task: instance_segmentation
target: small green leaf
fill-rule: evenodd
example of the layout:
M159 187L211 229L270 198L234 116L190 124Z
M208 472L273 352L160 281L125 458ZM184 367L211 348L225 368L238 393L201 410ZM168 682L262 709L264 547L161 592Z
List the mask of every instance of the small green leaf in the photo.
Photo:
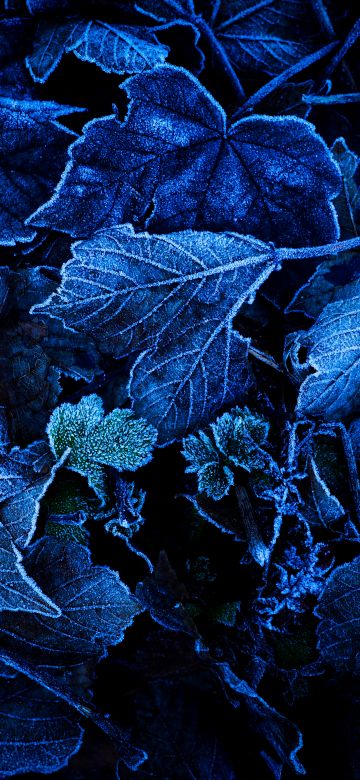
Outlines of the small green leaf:
M89 484L103 501L106 495L104 466L112 466L120 471L127 470L133 471L148 462L151 458L152 449L156 441L156 430L143 419L137 419L130 409L116 409L105 416L101 398L95 395L86 396L76 405L66 403L55 409L51 417L47 430L51 447L55 455L59 457L69 450L66 466L71 469L87 477Z

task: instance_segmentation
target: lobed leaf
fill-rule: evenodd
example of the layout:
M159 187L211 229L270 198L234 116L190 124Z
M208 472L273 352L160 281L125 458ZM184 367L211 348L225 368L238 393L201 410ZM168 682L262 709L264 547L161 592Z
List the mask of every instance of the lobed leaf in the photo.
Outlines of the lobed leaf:
M83 398L77 405L63 404L53 412L47 430L51 447L54 453L59 458L65 454L67 467L87 477L90 485L102 500L106 494L104 465L111 466L119 470L133 471L145 464L151 459L151 452L156 440L156 430L144 420L135 418L133 412L128 409L116 409L105 416L101 399L94 394Z
M114 116L91 121L85 128L82 138L72 144L68 166L54 196L31 217L28 224L61 230L79 237L87 237L100 228L113 226L129 221L164 232L187 228L230 229L253 234L262 239L284 245L305 246L335 239L338 235L337 219L331 202L339 190L341 181L338 169L329 151L310 123L295 117L250 116L231 125L220 106L195 78L181 68L165 65L126 80L124 87L130 100L128 115L123 124Z

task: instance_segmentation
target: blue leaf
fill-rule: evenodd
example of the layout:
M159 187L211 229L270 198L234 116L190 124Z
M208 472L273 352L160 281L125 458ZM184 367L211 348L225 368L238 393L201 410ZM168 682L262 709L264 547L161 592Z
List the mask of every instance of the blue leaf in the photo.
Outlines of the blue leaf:
M38 613L52 619L59 617L61 611L56 604L42 592L40 587L36 583L26 572L22 563L22 556L15 546L7 529L0 522L0 611L23 611L31 614Z
M136 9L150 17L158 21L173 22L179 19L191 20L195 21L195 11L194 0L155 0L155 3L151 0L136 0L135 5Z
M299 774L305 774L305 770L298 757L298 753L302 746L303 742L301 733L295 725L271 706L244 680L238 678L231 669L228 663L218 663L214 665L228 692L229 698L234 707L238 707L243 700L248 710L250 722L253 722L255 730L264 736L276 758L281 760L282 765L286 765Z
M248 386L247 357L248 341L232 331L232 319L245 301L253 298L257 289L277 266L276 254L273 248L251 238L230 234L195 233L190 231L164 236L137 235L128 227L98 233L93 239L76 244L74 248L74 259L64 266L62 288L42 305L35 307L36 312L44 311L51 316L61 317L67 326L87 333L100 341L101 347L117 357L145 347L132 370L130 389L135 411L158 427L162 444L205 422L224 403L239 400Z
M7 98L0 98L0 152L1 156L0 173L1 206L0 229L0 244L13 245L16 241L29 242L35 234L33 229L24 225L24 221L50 194L63 168L67 147L74 134L57 121L58 117L81 110L76 108L38 101L20 101Z
M318 647L323 659L333 665L337 670L359 673L360 669L360 601L359 594L360 556L350 563L337 567L328 579L315 613L321 619L317 629L318 639Z
M242 71L258 71L273 75L280 73L308 54L313 48L314 35L306 35L307 29L314 18L312 4L306 0L270 0L270 2L258 2L254 0L222 0L215 24L215 33L227 51L230 61Z
M162 63L166 60L168 49L157 41L155 34L143 28L112 24L95 20L69 19L59 23L56 19L54 22L41 21L34 39L34 51L26 60L29 69L35 81L44 83L58 65L64 53L72 52L80 59L86 62L94 63L107 73L128 74L139 73Z
M203 3L204 11L203 17L199 16L195 9L193 0L137 0L136 9L160 22L174 23L181 18L204 31L204 25L209 26L217 40L224 48L231 63L242 71L260 71L274 76L299 60L312 50L312 40L306 36L306 29L313 20L311 4L302 0L266 0L262 3L255 0L223 0Z
M89 659L98 660L106 654L106 648L122 641L126 629L141 610L139 603L120 579L118 574L106 567L92 564L89 551L82 545L46 537L31 547L25 562L27 571L35 576L38 583L61 609L61 616L56 619L56 631L51 621L19 613L16 623L5 614L1 612L0 627L3 645L7 640L12 648L18 647L22 655L34 662L51 666L81 663Z
M309 463L309 469L312 494L316 509L321 522L325 525L329 525L342 517L345 513L344 509L338 499L331 492L327 484L321 476L318 467L314 458L312 456Z
M9 452L0 453L0 520L5 526L15 544L22 548L27 546L35 533L36 523L40 508L40 501L53 479L60 462L56 462L50 448L46 442L39 441L32 444L27 449L14 448Z
M360 318L360 280L344 288L340 299L328 304L308 332L299 335L297 342L297 350L303 346L307 347L307 368L316 370L306 377L301 386L298 398L297 409L300 414L320 416L328 420L338 420L351 413L359 410L360 368L360 344L359 340Z
M79 716L75 714L62 702L56 699L53 693L35 684L21 675L17 675L15 679L0 680L0 731L1 735L0 772L3 778L26 772L52 773L67 765L69 760L81 747L83 730L79 724Z
M222 108L192 75L180 68L163 64L150 72L129 78L124 86L130 99L128 115L123 124L114 115L90 122L85 128L83 136L71 146L69 163L55 195L32 216L28 223L64 231L76 236L88 236L101 227L113 226L128 221L143 223L163 232L191 227L217 229L233 229L284 245L304 246L334 239L338 234L337 219L331 202L340 188L340 173L328 149L309 123L295 117L251 116L230 125ZM145 215L153 203L153 211L148 219Z

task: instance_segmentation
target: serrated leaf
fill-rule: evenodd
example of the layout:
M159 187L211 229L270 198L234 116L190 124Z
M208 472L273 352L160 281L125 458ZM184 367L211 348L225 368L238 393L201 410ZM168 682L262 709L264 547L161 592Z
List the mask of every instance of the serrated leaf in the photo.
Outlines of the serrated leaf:
M360 673L360 602L359 593L360 557L357 557L350 563L337 567L328 579L316 610L316 614L321 619L317 630L318 638L318 647L323 659L340 670Z
M214 26L216 35L225 48L230 60L241 71L258 71L274 76L292 65L314 49L314 35L305 35L314 20L312 4L304 0L272 0L260 3L254 0L222 0Z
M14 612L23 611L31 614L36 613L52 618L58 618L61 612L57 605L46 595L32 578L27 573L22 563L22 556L15 546L7 529L0 522L0 612L4 610Z
M59 465L56 461L47 443L41 441L32 443L27 449L14 448L9 452L0 453L0 520L5 526L15 544L22 548L27 546L31 540L36 528L36 522L40 507L40 501L52 481Z
M74 245L74 259L63 268L63 284L59 291L41 306L35 307L34 312L44 311L51 316L61 317L67 326L87 333L100 341L101 347L118 357L129 352L145 348L133 367L130 385L130 391L136 413L145 417L159 429L161 443L169 441L206 422L223 403L240 400L248 383L246 355L248 342L232 331L232 320L244 301L252 299L259 286L277 266L273 248L251 238L237 235L187 231L166 236L152 236L134 233L130 228L98 232L93 239Z
M359 167L359 157L349 149L344 138L340 137L334 143L332 147L332 153L340 168L342 179L342 188L334 204L337 210L341 233L342 238L346 239L357 235L357 225L360 213L360 190L357 179L357 175Z
M61 616L57 618L55 631L52 621L29 614L19 613L16 622L9 619L6 613L1 613L0 628L2 644L14 649L33 662L55 667L83 662L87 659L98 659L106 654L106 648L122 641L126 629L141 610L139 603L120 579L118 574L105 566L92 565L88 549L76 543L57 540L53 537L46 537L32 546L25 562L27 571L35 576L40 587L44 586L47 593L61 609Z
M68 145L74 138L74 133L59 124L57 118L81 109L58 105L50 102L13 100L9 98L0 98L0 182L1 198L0 245L12 245L19 241L23 242L30 241L35 235L35 231L24 224L25 219L50 195L63 169Z
M182 453L188 462L186 471L197 475L199 492L215 500L219 500L229 493L230 489L234 483L234 467L241 467L250 473L254 471L269 469L269 456L261 447L265 442L268 434L269 426L261 415L251 413L247 406L244 409L236 408L224 414L213 423L208 435L203 431L184 440Z
M68 20L51 22L47 20L40 22L34 41L34 52L25 60L35 81L44 83L59 64L64 54L71 52L81 60L96 64L106 73L129 74L138 73L162 63L166 60L168 49L157 41L155 34L145 28L124 26L115 23L111 24L98 20L89 21L84 19L66 19Z
M264 240L297 246L320 243L338 237L338 225L331 201L339 190L341 181L338 169L323 141L308 122L294 117L251 116L231 124L220 106L195 78L181 68L165 65L125 81L124 87L130 100L128 115L123 124L114 116L92 121L86 126L82 137L71 147L69 163L55 195L30 218L29 224L61 230L80 237L88 236L98 229L132 221L165 232L187 228L231 229L253 234ZM151 206L151 217L145 217Z
M315 370L302 383L298 398L297 409L300 414L320 416L328 420L337 420L359 409L360 399L359 393L360 385L360 343L359 339L360 319L360 282L354 283L343 290L341 299L327 305L309 331L299 336L298 349L305 345L307 349L307 366Z
M306 38L306 29L313 20L311 4L302 0L268 0L264 2L253 0L225 0L200 3L200 10L203 10L203 17L198 15L192 0L135 0L137 9L160 22L174 23L179 19L187 21L203 31L205 19L219 43L223 46L231 63L241 71L258 71L272 75L278 74L311 51L313 43L310 37Z
M17 675L15 679L0 680L0 731L1 735L0 770L2 777L8 777L26 772L31 772L48 774L57 771L67 765L69 760L81 747L83 730L79 724L79 716L47 690L33 683L22 675Z
M58 459L68 450L65 466L87 477L90 485L100 498L104 499L106 494L105 475L103 465L111 466L121 471L126 470L133 471L149 462L156 439L156 430L144 420L135 418L133 412L128 409L116 409L105 416L101 399L94 394L83 398L77 405L63 404L53 412L47 430L51 447Z

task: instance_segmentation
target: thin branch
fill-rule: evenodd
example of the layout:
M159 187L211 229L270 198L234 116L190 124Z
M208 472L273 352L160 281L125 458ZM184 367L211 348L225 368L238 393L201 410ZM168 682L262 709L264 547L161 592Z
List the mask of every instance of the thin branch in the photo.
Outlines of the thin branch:
M358 39L360 35L360 20L359 18L350 31L343 44L330 61L324 72L325 77L328 78L332 75L333 71L339 66L347 53L351 47L355 44Z
M240 108L234 115L234 119L241 115L246 111L253 110L255 106L259 104L265 98L284 84L291 78L304 70L314 63L320 60L333 50L338 44L334 41L300 60L269 81L252 95Z
M224 48L205 19L199 15L196 19L196 25L209 46L217 62L225 74L232 87L235 94L241 104L245 98L245 93L238 77L230 62L226 52Z
M302 102L303 102L309 105L317 105L321 106L341 104L354 103L360 102L360 93L344 93L346 94L323 95L310 95L312 94L302 96Z

